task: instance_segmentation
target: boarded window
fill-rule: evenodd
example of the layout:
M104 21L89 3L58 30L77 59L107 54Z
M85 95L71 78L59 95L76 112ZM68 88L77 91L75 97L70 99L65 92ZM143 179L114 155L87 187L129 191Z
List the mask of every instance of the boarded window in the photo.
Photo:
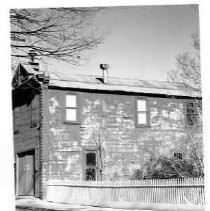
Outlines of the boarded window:
M76 95L72 95L68 94L67 96L66 94L66 110L65 115L66 121L74 122L77 121L77 97Z
M148 120L149 114L147 103L148 102L144 99L137 99L137 125L141 125L139 126L143 125L144 126L149 124Z
M96 172L97 174L96 170L97 166L96 163L97 165L96 156L96 152L94 151L90 151L85 153L86 157L86 162L85 177L86 180L96 180Z
M186 124L190 126L192 126L196 124L198 120L198 113L197 109L198 109L195 104L194 102L187 102L186 105Z

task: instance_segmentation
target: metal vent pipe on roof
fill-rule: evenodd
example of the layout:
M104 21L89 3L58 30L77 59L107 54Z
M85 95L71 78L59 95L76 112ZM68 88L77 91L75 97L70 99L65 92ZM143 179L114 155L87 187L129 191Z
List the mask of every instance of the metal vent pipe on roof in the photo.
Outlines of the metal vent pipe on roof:
M102 69L103 73L103 83L107 83L108 81L108 70L110 66L107 64L100 64L100 69Z
M39 71L39 63L35 62L35 58L37 55L36 51L34 50L30 50L28 54L30 58L29 64L32 66L35 71Z

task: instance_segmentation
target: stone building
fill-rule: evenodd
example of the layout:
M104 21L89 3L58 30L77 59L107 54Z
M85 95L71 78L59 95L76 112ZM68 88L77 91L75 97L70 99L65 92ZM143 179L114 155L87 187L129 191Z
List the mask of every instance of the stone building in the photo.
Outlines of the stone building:
M38 197L45 198L47 191L46 187L47 181L51 179L66 180L127 180L131 179L136 170L144 168L144 164L153 156L176 156L180 158L187 156L189 139L187 130L194 125L195 121L200 121L192 110L185 107L186 103L192 103L195 98L201 100L200 94L195 92L187 93L176 85L164 82L148 81L110 77L104 72L103 77L76 75L56 73L50 73L49 75L29 65L19 64L12 83L13 87L14 143L16 182L16 195L34 195ZM202 140L201 133L197 132L195 138Z

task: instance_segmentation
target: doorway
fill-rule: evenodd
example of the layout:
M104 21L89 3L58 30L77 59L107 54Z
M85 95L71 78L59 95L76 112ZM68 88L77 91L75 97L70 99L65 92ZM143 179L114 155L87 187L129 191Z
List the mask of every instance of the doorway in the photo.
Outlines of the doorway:
M29 150L31 151L22 152L17 154L17 165L18 163L17 170L17 194L20 196L34 196L35 190L35 150Z

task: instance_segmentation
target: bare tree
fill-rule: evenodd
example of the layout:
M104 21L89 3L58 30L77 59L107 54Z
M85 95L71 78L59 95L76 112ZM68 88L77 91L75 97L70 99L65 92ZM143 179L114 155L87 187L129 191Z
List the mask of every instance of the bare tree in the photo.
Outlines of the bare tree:
M199 37L197 33L193 33L192 36L193 43L192 44L194 51L190 52L188 51L178 55L176 59L176 64L177 68L175 70L171 70L168 74L168 80L179 84L187 91L185 92L191 92L195 91L197 92L201 92L201 81L200 60L200 44Z
M28 57L29 50L34 50L37 54L37 59L50 58L56 59L76 64L80 58L80 53L85 50L92 49L102 42L102 35L96 35L89 22L91 18L101 9L97 8L51 8L47 9L10 9L11 33L11 39L12 59L18 58L19 59Z
M94 128L93 133L93 137L97 151L98 156L98 160L97 169L99 173L99 176L101 181L103 180L104 168L104 164L102 154L103 154L103 150L101 136L101 131L102 127L100 126L98 129L97 133Z
M143 168L136 171L132 177L133 179L156 178L175 178L198 177L204 177L203 149L202 134L202 106L201 93L201 83L200 60L200 43L198 34L194 33L192 36L192 45L194 50L191 52L186 52L181 54L177 56L176 61L177 66L175 70L170 71L168 74L168 80L173 83L175 83L189 95L196 96L191 98L185 102L183 100L183 106L176 109L181 109L181 113L185 113L185 136L182 141L179 145L179 151L184 153L180 154L180 158L173 156L166 156L161 155L154 151L150 154L150 158ZM197 96L193 95L197 92Z
M201 81L200 60L200 44L199 37L197 33L193 33L192 36L192 41L193 39L192 45L194 49L194 51L190 52L186 52L177 56L176 61L177 67L175 70L171 70L168 74L168 80L173 83L177 83L186 93L192 96L196 93L201 96ZM190 120L189 120L192 127L190 128L194 131L199 128L200 130L201 126L201 121L197 121L199 119L202 119L202 104L201 97L194 97L194 99L190 102L186 104L185 105L185 110L189 110L189 118L194 118ZM194 124L196 120L198 124Z
M168 77L169 81L176 83L183 89L184 89L187 94L192 94L192 97L196 91L196 93L201 96L201 82L200 59L200 42L199 37L197 33L192 33L192 45L194 50L191 52L186 52L177 56L176 60L177 68L169 72ZM190 162L194 167L195 171L197 172L196 175L204 175L203 156L203 144L201 138L199 138L199 134L202 134L202 102L201 97L195 97L184 104L184 110L186 115L187 133L188 139L187 137L188 143L183 143L189 146L188 153L188 158L185 162Z

